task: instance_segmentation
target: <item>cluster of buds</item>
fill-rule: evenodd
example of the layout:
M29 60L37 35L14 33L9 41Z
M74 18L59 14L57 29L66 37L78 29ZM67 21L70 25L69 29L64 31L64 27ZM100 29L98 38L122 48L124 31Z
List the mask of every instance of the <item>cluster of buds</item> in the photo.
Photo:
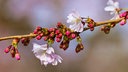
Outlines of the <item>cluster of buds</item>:
M12 57L13 58L17 58L15 59L20 60L20 55L17 47L19 42L19 39L13 39L12 44L13 45L10 45L6 48L5 48L4 52L7 53L9 53L9 51Z
M105 34L109 34L111 28L115 27L116 23L111 23L107 24L101 27L101 31L104 31Z
M122 26L126 24L126 20L128 19L128 11L127 11L125 12L124 12L119 15L121 17L119 18L124 18L120 23L121 27Z
M77 53L84 49L84 47L82 43L78 43L75 50L76 52Z
M90 29L90 31L93 31L95 26L96 26L96 24L93 19L89 18L88 17L86 21L87 23L89 25L87 25Z
M29 44L30 40L27 36L26 38L22 38L21 41L24 46L27 46Z
M76 53L77 53L84 49L84 47L82 43L82 40L80 36L76 36L78 37L76 39L78 43L75 49Z
M39 40L43 37L44 33L43 35L43 31L49 31L47 29L47 28L42 29L42 28L38 26L38 28L37 26L33 33L36 34L37 34L36 39ZM48 32L44 32L46 33Z

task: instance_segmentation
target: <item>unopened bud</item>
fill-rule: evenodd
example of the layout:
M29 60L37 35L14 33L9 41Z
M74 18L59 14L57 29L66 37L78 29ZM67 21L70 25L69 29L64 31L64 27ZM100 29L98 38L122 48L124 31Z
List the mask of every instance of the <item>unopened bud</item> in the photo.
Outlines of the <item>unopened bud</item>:
M122 26L126 24L126 20L124 18L120 23L121 27Z
M56 41L59 42L62 40L60 38L56 38Z
M7 53L9 52L12 46L11 44L10 46L9 46L6 48L5 48L4 52Z
M67 30L65 34L68 36L69 36L71 32Z
M42 38L39 34L37 37L36 35L36 39L39 40Z
M16 60L20 60L20 55L21 54L17 53L15 55Z
M71 37L73 40L76 36L76 34L72 33L71 36Z
M43 40L44 38L44 41L47 41L49 37L48 36L44 36Z

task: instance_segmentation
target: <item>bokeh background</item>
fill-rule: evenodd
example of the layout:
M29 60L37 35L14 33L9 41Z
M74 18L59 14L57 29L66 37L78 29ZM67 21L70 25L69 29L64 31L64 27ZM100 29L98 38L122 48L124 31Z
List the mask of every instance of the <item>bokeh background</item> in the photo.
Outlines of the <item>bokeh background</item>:
M22 57L20 62L16 61L15 59L11 58L10 54L4 54L4 48L11 44L11 40L1 41L0 44L0 72L128 72L128 37L127 39L128 33L128 23L124 26L117 25L114 29L111 30L110 34L107 35L102 32L101 32L99 27L94 30L96 31L90 32L89 30L81 34L82 39L85 49L79 53L77 55L75 52L75 48L77 44L74 39L70 44L70 47L65 51L59 49L59 44L55 43L53 46L58 54L63 58L63 62L62 63L55 66L49 65L46 67L40 64L40 61L36 58L32 52L32 42L36 42L40 44L44 44L45 43L43 40L37 41L33 39L30 44L26 47L21 44L19 44L19 49L21 56ZM37 26L46 27L50 28L51 27L55 27L56 23L60 21L64 23L68 26L68 24L66 24L67 16L70 12L74 9L78 10L81 16L90 17L94 19L96 21L103 21L112 18L109 13L104 11L104 7L106 6L107 0L0 0L0 37L6 36L23 34L27 34L33 31L36 27ZM123 8L128 8L128 0L115 0L120 2L120 7Z

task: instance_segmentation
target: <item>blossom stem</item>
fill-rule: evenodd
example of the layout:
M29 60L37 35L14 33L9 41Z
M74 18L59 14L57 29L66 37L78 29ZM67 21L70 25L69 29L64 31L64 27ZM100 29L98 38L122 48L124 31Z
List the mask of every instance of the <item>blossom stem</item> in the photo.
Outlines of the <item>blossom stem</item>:
M20 39L25 37L34 38L38 35L37 34L29 33L31 34L21 35L9 36L5 37L1 37L0 40L1 41L11 39L15 39L16 38ZM110 23L117 23L121 21L121 20L125 18L118 18L120 19L110 20L98 22L96 22L96 26L95 27L103 25ZM88 30L90 28L86 27L88 28L84 28L84 31Z
M113 20L109 20L100 22L96 22L95 21L96 25L95 27L103 25L110 23L116 23L116 24L120 22L120 21L124 19L125 18L120 18ZM90 27L86 27L85 29L84 27L84 31L88 30L89 28Z
M122 10L127 10L128 12L128 8L122 8Z
M18 38L19 39L27 37L32 38L36 37L38 35L31 33L30 34L22 35L9 36L6 37L2 37L1 36L0 41L5 40Z

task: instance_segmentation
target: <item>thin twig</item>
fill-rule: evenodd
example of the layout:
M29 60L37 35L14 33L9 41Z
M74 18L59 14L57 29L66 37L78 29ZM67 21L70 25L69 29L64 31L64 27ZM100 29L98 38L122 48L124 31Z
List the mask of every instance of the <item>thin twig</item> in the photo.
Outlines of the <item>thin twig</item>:
M110 20L100 22L96 22L96 26L95 27L103 25L110 23L118 23L123 19L125 18L118 18L120 19ZM90 28L86 27L88 28L84 28L84 31L88 30Z
M33 38L36 37L36 34L34 34L30 33L32 34L22 35L10 36L5 37L1 37L0 40L0 41L5 40L18 38L19 39L27 37Z
M13 39L17 38L20 39L25 37L34 38L38 35L37 34L29 33L31 34L21 35L9 36L5 37L1 37L0 40L0 41L4 40ZM96 26L95 27L103 25L110 23L117 23L121 21L121 20L125 18L118 18L120 19L110 20L100 22L96 22ZM84 31L88 30L90 28L84 28Z

